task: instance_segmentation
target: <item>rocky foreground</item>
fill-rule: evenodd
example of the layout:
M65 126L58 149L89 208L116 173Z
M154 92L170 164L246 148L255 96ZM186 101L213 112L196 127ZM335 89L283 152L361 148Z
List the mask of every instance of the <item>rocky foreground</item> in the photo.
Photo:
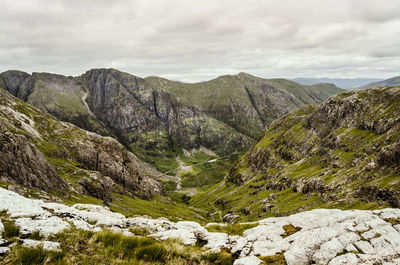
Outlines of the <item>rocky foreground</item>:
M133 218L128 218L118 213L112 212L105 206L77 204L72 207L57 203L50 203L39 200L29 199L11 191L0 188L0 211L6 211L19 227L23 238L37 231L45 238L69 228L73 226L80 229L98 231L109 229L121 232L126 235L134 235L127 230L132 227L146 228L151 232L150 236L160 240L171 238L180 238L184 244L191 245L201 242L208 251L218 251L222 248L228 249L239 257L234 264L260 264L261 260L256 256L273 256L279 253L283 253L287 264L360 264L400 264L400 209L389 209L370 211L352 210L346 211L331 209L321 209L304 212L286 217L269 218L255 222L259 225L245 231L242 236L211 232L196 222L184 221L174 223L165 219ZM42 245L44 249L55 250L59 247L59 242L41 241L22 239L23 246L33 246ZM12 246L0 237L0 253L5 256ZM288 235L284 228L287 224L294 228L294 233ZM4 228L0 221L0 235Z

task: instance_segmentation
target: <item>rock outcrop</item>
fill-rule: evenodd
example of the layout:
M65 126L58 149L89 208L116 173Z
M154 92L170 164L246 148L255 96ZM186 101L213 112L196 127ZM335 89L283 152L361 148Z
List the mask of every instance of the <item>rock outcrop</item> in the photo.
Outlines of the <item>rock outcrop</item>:
M108 208L103 206L78 204L71 207L56 203L48 203L38 200L27 199L13 192L0 188L0 211L5 210L20 228L23 235L29 235L36 231L46 237L72 227L96 232L106 228L129 235L133 235L127 230L132 227L146 228L150 231L150 236L160 240L171 238L178 238L185 244L189 245L202 244L205 250L212 251L228 250L238 257L234 264L260 264L262 259L282 256L281 262L285 262L289 265L326 264L332 265L349 264L399 264L400 258L400 209L385 209L372 211L325 209L309 211L285 217L269 218L255 222L256 227L244 231L243 236L211 232L197 223L188 221L172 222L164 219L134 218L127 218L120 214L111 212ZM57 249L60 242L24 240L24 245L28 246L45 245L49 249ZM287 227L297 227L295 231L288 234Z

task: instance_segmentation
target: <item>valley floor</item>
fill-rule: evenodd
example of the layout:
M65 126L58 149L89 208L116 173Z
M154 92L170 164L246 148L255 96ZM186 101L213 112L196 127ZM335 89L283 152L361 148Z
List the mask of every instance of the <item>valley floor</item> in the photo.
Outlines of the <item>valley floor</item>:
M0 232L0 250L2 262L22 264L44 263L67 264L89 264L93 262L101 264L242 264L250 265L263 263L298 265L305 264L400 264L400 210L391 208L371 211L359 210L318 209L295 214L290 216L266 218L252 223L228 224L215 223L202 226L198 223L190 221L172 222L164 218L155 219L140 217L127 218L121 214L110 211L107 207L87 204L78 204L71 206L26 198L6 189L0 188L1 213Z

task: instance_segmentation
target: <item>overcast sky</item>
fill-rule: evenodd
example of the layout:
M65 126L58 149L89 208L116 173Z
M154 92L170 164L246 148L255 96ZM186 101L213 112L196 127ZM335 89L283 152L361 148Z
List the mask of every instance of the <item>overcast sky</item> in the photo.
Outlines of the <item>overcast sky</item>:
M31 72L51 72L69 75L79 75L92 68L114 68L141 76L155 75L191 82L204 80L225 74L234 74L242 71L263 77L373 77L388 78L400 74L400 0L394 0L210 0L90 0L0 0L0 71L15 69Z

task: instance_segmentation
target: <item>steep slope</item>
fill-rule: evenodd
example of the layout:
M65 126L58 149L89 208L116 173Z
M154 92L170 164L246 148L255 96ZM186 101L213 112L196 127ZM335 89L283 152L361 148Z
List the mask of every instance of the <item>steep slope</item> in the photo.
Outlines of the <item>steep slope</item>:
M135 195L148 200L155 195L164 193L163 186L148 174L137 158L114 139L100 136L94 133L85 131L71 124L55 120L52 116L43 113L39 110L14 97L4 90L0 88L0 163L1 181L39 189L47 191L56 189L64 196L68 196L68 192L77 191L81 194L91 195L105 201L110 201L112 192L124 193L131 196Z
M249 219L264 215L280 215L317 207L366 208L377 208L387 205L400 208L400 87L373 88L364 91L344 93L331 98L319 107L308 106L292 113L273 123L259 142L255 145L236 163L227 180L208 192L192 200L192 204L199 207L214 207L225 213L242 213Z
M373 87L379 87L396 86L400 86L400 76L398 76L388 79L376 82L372 82L358 88L356 89L365 89Z
M330 96L344 91L332 85L325 84L320 86L304 86L288 80L282 79L264 79L253 76L246 73L239 73L238 75L228 76L222 76L209 81L191 84L187 83L176 82L157 77L149 77L145 78L152 86L161 88L172 93L180 99L185 101L211 116L231 126L244 134L255 138L259 137L260 133L275 119L285 114L306 104L319 104Z

